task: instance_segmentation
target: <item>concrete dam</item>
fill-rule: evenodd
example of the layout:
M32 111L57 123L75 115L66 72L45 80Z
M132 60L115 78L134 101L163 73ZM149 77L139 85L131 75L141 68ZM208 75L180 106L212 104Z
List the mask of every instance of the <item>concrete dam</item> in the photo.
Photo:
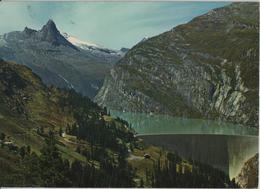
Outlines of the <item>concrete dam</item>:
M225 172L232 178L238 175L245 161L256 154L258 151L258 137L242 136L215 135L214 135L184 134L171 135L150 135L138 136L144 139L146 143L163 147L165 149L177 153L182 157L188 159L195 160L203 163L208 164Z

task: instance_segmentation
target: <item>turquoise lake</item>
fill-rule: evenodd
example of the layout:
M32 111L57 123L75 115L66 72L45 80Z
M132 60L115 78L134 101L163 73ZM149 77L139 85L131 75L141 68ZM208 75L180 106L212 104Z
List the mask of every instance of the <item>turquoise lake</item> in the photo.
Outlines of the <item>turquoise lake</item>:
M227 123L222 121L209 120L199 119L191 119L178 117L174 117L166 115L153 115L142 113L123 112L110 110L111 115L114 117L119 117L125 120L131 124L132 128L136 131L138 135L151 135L156 134L154 135L165 134L210 134L223 135L254 136L258 136L258 130L254 128L242 126L238 124Z

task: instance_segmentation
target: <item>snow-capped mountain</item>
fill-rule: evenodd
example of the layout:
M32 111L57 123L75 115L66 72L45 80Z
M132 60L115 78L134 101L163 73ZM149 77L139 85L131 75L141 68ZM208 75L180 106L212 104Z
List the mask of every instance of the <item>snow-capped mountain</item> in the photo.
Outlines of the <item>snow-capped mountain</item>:
M96 50L96 53L109 54L121 55L121 51L119 50L117 50L109 49L88 41L84 41L74 36L72 36L67 33L63 33L63 36L71 43L81 49L95 52Z
M104 47L100 45L98 45L92 42L86 41L84 41L74 36L70 35L67 33L63 33L62 35L72 44L77 47L83 50L90 51L98 56L109 56L113 55L121 57L120 58L124 56L125 54L129 49L127 48L122 47L120 50L109 49Z
M92 98L97 94L97 92L102 85L105 76L119 59L123 56L120 52L104 48L92 43L86 42L78 39L72 36L62 34L57 28L55 23L50 19L40 30L31 29L27 27L22 31L18 31L10 32L0 36L0 56L5 60L13 61L20 64L24 64L31 68L35 73L39 75L46 84L57 86L63 88L73 88L77 91Z
M81 48L84 49L88 47L94 47L99 48L100 46L94 43L81 40L74 36L72 36L67 33L63 33L62 35L70 42L76 46Z

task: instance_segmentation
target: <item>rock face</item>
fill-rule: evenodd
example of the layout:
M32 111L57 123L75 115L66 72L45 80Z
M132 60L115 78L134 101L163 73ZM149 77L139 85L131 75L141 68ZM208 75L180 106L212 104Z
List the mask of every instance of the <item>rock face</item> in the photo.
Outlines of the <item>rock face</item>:
M126 54L110 72L98 94L95 99L100 105L108 107L112 109L139 112L150 112L170 114L176 116L180 116L215 119L216 118L242 124L248 126L258 127L258 58L259 54L258 41L259 30L258 15L258 3L233 3L231 5L213 10L204 15L198 17L187 23L174 28L169 31L139 43Z
M38 31L35 37L39 38L41 41L45 41L57 46L61 45L70 47L76 50L77 50L77 48L64 38L60 33L57 28L55 24L52 20L49 20L46 25L45 24L39 32Z
M117 60L121 58L121 54L111 50L109 51L100 50L99 48L95 48L95 51L89 48L84 49L77 46L68 41L59 31L53 21L49 20L46 25L43 26L41 30L37 31L26 27L23 32L17 31L8 33L0 36L0 55L4 60L13 61L30 67L35 73L41 77L46 84L53 85L63 88L73 88L77 91L92 98L97 94L97 92L101 87L105 76L109 71Z
M240 173L236 178L236 180L241 187L244 188L257 188L258 186L258 152L254 157L250 158L247 162L246 161Z

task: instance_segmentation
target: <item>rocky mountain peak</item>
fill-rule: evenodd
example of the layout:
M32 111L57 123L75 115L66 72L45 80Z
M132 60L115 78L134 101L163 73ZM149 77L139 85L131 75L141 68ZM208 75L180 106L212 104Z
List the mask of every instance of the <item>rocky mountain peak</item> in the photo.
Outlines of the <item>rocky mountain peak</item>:
M52 43L52 45L58 46L61 45L68 46L76 50L78 50L75 46L65 39L61 34L57 28L56 25L53 20L49 19L47 23L42 27L42 29L37 32L37 37L42 41L46 41Z
M59 33L59 32L56 26L56 25L53 20L49 19L47 23L42 27L41 31L51 33L49 34L58 35Z
M56 29L56 26L53 20L51 19L50 18L46 24L46 26L55 27Z
M27 27L25 27L25 30L24 28L23 33L30 36L35 33L37 32L37 31Z
M60 33L57 28L55 24L52 20L49 20L42 28L42 29L38 31L39 37L42 39L40 40L44 40L54 43L58 43L58 38L60 37Z

